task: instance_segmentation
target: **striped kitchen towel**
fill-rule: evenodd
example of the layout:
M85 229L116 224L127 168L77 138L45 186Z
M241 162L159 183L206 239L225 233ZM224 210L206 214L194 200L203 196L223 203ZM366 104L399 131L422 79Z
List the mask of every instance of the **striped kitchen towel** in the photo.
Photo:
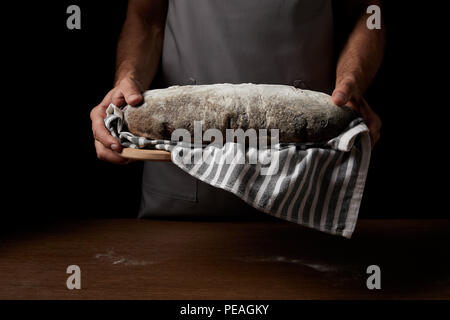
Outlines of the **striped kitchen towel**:
M126 131L123 120L123 114L120 108L110 105L107 110L105 125L124 147L159 149L170 151L173 163L194 177L211 185L231 192L252 206L270 215L328 233L350 238L354 230L362 197L371 154L371 148L368 129L361 118L356 119L338 136L322 144L280 143L270 149L243 148L239 143L226 143L223 147L211 146L195 147L167 140L150 140L143 137L138 137ZM257 163L250 160L257 158Z

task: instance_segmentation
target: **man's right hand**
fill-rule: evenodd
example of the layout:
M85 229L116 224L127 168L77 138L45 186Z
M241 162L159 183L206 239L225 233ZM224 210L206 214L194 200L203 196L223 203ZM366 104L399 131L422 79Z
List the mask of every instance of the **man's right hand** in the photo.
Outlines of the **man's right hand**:
M119 107L123 106L127 104L134 106L139 105L143 100L142 93L143 89L139 82L130 77L123 79L116 84L115 88L108 93L100 104L93 108L90 114L92 124L92 128L97 156L101 160L117 164L127 164L129 160L120 156L121 148L120 142L110 134L110 133L106 128L104 122L107 107L112 103Z

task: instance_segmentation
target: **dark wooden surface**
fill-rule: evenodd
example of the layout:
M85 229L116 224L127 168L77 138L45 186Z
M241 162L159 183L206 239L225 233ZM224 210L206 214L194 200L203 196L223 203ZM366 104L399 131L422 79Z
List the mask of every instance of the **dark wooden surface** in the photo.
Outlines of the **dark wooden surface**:
M310 230L290 223L265 221L261 222L199 222L147 220L83 220L46 223L22 230L10 230L0 235L0 299L350 299L411 299L450 298L450 220L360 220L352 240L348 240ZM373 264L380 265L382 273L382 290L371 291L366 288L366 267ZM66 267L73 264L79 265L82 273L82 290L68 290L66 286Z

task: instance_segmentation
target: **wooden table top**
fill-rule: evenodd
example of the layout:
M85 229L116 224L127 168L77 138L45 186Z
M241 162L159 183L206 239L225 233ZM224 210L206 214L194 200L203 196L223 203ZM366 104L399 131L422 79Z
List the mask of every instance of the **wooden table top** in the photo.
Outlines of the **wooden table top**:
M0 235L0 299L7 299L391 299L450 298L450 220L360 220L353 238L349 240L307 229L291 223L266 221L256 222L226 222L143 220L114 220L56 221L19 231L9 231ZM368 290L366 286L366 268L374 264L381 267L381 290ZM66 286L66 267L77 264L81 269L81 290L68 290Z

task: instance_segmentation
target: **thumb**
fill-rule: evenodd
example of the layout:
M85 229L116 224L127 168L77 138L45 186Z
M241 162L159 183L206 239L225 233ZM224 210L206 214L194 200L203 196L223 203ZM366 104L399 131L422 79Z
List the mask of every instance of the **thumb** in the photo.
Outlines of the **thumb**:
M331 99L333 103L339 106L344 106L347 102L353 98L354 84L352 81L342 81L338 82L334 91L333 92Z
M141 91L137 83L131 79L127 79L121 83L121 90L124 97L126 101L129 105L135 106L142 102L143 98L141 92Z

